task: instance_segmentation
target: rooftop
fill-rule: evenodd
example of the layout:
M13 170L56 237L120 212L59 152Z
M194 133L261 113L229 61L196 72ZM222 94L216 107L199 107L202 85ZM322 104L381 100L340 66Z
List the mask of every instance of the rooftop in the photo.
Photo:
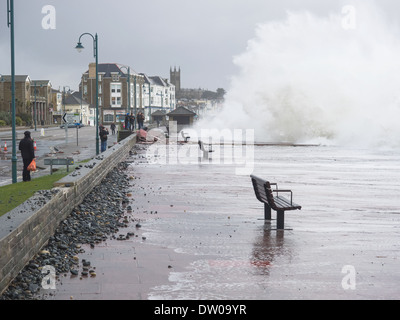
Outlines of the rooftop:
M180 107L176 108L176 109L172 111L167 114L168 116L173 115L185 115L192 116L190 115L195 115L197 114L183 107Z

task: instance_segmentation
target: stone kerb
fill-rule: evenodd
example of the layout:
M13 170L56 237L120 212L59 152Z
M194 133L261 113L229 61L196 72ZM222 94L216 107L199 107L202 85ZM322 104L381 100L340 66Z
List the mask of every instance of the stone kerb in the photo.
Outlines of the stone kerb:
M10 212L0 217L0 294L6 289L8 285L43 246L54 233L59 224L69 215L73 208L81 203L85 197L108 173L114 167L125 158L136 142L136 135L131 135L94 158L77 170L55 183L55 188L38 193Z

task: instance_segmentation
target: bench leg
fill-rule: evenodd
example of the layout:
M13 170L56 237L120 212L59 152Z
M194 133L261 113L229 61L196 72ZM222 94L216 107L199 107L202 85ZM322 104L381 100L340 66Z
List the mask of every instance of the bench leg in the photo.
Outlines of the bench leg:
M271 220L271 208L267 205L269 204L265 204L264 202L264 219L267 220Z
M277 211L277 227L278 231L280 229L284 229L284 211L280 210L281 211Z

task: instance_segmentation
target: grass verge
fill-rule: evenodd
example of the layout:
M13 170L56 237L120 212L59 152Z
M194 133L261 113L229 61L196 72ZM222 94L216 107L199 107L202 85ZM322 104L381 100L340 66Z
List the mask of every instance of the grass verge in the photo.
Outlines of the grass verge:
M2 186L0 188L0 217L21 204L27 200L34 195L34 193L40 190L49 190L53 188L53 184L57 181L61 179L73 171L67 172L65 167L65 169L60 169L51 175L47 175L36 178L32 177L34 178L29 182L20 182L13 184ZM91 159L80 162L76 165L89 161ZM76 166L71 166L70 169L74 170Z

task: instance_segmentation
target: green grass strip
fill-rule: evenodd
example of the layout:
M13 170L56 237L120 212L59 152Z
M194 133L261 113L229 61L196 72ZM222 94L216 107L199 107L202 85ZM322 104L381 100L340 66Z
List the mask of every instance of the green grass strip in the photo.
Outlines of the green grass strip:
M16 182L18 183L2 186L0 188L0 217L18 206L27 200L34 195L34 193L40 190L49 190L54 187L54 183L70 173L75 169L76 165L74 166L70 166L70 170L71 171L67 172L66 168L60 169L55 172L51 175L47 175L35 178L33 174L31 182ZM91 159L79 162L79 164L89 161Z

